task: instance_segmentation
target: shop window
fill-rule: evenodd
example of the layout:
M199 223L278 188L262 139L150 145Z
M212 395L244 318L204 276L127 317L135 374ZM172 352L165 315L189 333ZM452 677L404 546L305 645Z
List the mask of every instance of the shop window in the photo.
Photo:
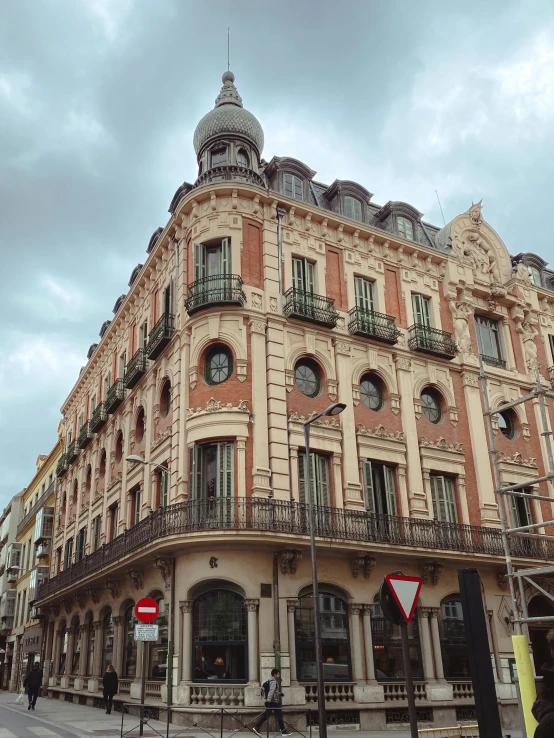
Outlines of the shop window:
M132 604L126 608L124 615L124 626L123 631L124 637L123 656L122 673L124 678L132 679L136 676L137 660L137 643L134 636L134 632L135 624L138 622L134 614L134 605Z
M441 645L444 673L447 680L470 680L469 664L467 652L467 641L464 623L462 605L458 595L443 601L441 607Z
M111 610L103 617L103 623L102 634L103 638L102 661L102 674L104 674L108 666L113 663L114 651L114 625Z
M393 624L385 618L377 594L374 603L371 621L376 680L383 682L396 681L405 682L400 626ZM408 626L409 650L412 672L414 680L424 680L419 637L417 612Z

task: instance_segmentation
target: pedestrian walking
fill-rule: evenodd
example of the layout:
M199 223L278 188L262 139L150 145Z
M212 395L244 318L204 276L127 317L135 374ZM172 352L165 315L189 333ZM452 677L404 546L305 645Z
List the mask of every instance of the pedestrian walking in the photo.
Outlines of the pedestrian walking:
M282 736L291 736L292 734L288 732L285 726L282 709L282 694L279 681L280 677L280 673L278 669L274 668L271 672L271 678L261 686L261 694L265 701L266 710L257 723L253 730L256 735L262 738L262 735L260 731L261 727L271 714L275 714L279 727Z
M103 693L106 710L106 714L110 714L112 709L114 695L118 693L118 677L116 672L114 666L109 664L103 677Z
M39 693L40 687L42 686L43 674L39 664L35 663L23 682L23 687L27 688L28 700L28 710L35 710L35 707Z

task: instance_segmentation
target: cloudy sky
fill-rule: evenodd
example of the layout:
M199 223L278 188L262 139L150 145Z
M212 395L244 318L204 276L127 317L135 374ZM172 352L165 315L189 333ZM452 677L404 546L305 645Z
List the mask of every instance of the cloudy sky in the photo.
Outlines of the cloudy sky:
M178 185L196 179L192 136L197 121L213 106L226 65L226 33L231 26L231 66L246 107L258 117L265 131L265 159L275 154L297 157L317 171L317 180L354 179L368 188L379 205L391 199L409 201L436 225L443 223L434 190L438 189L447 221L482 197L485 217L501 235L511 253L531 250L554 262L552 218L554 102L554 5L551 0L454 2L414 0L280 0L279 4L249 0L0 0L0 245L2 257L0 384L0 508L32 478L38 453L48 453L55 442L60 407L117 297L125 291L132 268L144 259L151 232L168 221L167 208Z

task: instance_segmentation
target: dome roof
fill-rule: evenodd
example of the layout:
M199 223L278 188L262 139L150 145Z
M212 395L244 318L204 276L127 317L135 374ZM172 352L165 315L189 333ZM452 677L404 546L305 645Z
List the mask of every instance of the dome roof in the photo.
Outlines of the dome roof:
M194 133L193 141L196 154L198 155L204 144L214 136L228 134L238 134L249 139L261 154L264 143L264 135L261 125L255 117L243 107L242 100L234 84L234 74L228 70L222 76L223 86L216 100L214 109L205 115L198 124Z

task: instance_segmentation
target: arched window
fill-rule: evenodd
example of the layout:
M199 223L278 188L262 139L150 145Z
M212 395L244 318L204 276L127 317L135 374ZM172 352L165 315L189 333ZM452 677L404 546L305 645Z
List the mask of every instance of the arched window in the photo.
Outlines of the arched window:
M79 624L78 618L72 622L73 646L73 653L71 669L71 674L75 676L78 672L80 657L82 646L82 633Z
M135 438L137 443L141 443L144 437L145 429L145 416L144 409L141 407L138 413L136 421L135 432Z
M462 605L458 594L443 600L441 607L441 649L445 676L447 680L470 679L467 645L463 616Z
M108 611L103 619L103 638L102 661L102 673L105 673L108 665L113 664L114 648L114 625L111 611Z
M161 391L160 398L160 412L162 417L167 417L170 411L171 407L171 384L168 378L164 383Z
M87 494L87 498L90 494L92 483L92 470L90 465L89 464L87 471L85 486L85 491Z
M123 655L122 674L124 678L134 678L136 674L137 658L137 643L134 637L134 627L137 622L134 612L134 605L132 604L127 607L124 616L124 638Z
M442 418L442 403L440 394L434 389L430 387L426 387L421 394L421 407L423 415L431 422L435 424L439 423Z
M94 619L91 613L87 618L87 633L88 637L87 642L87 660L86 664L85 675L90 676L93 672L94 654L96 634L94 626Z
M405 217L399 216L397 219L397 225L398 235L408 240L412 241L414 240L413 225L409 219Z
M365 374L360 381L360 396L364 404L371 409L377 411L382 409L384 401L382 383L376 375L372 374Z
M115 459L117 463L121 462L123 455L123 434L120 432L117 437L115 453Z
M315 397L320 393L321 385L321 378L319 368L315 362L309 359L303 358L296 363L295 370L295 382L299 390L305 395L309 397Z
M371 621L376 679L383 682L394 681L401 682L405 680L402 651L400 626L395 625L385 618L377 594L374 603ZM417 615L417 611L408 627L409 649L413 676L414 680L420 680L424 678L420 648Z
M248 155L244 148L238 149L237 158L237 165L242 167L246 167L246 168L250 166L249 159Z
M194 681L216 681L243 682L247 681L247 618L244 598L238 593L224 589L210 590L196 598L193 608L193 642L194 650L193 659Z
M502 434L507 438L511 440L515 437L516 433L516 427L515 414L509 410L497 414L498 422L498 426Z
M215 149L211 151L211 157L210 159L212 168L218 166L225 165L227 162L227 152L226 147L221 147Z
M159 634L158 641L150 643L149 665L148 678L155 680L165 681L166 679L168 664L168 615L164 598L159 595L155 597L159 607L159 613L158 617L154 622L159 628Z
M303 182L300 178L292 174L284 173L284 194L289 197L298 200L303 200Z
M322 651L324 679L328 681L349 681L351 677L351 661L348 626L348 609L346 600L332 589L321 585L320 590L320 599ZM311 588L299 597L299 606L295 611L297 668L299 681L317 681L314 630L314 619L313 602Z
M358 221L362 221L362 205L360 201L356 198L349 196L345 196L345 216L351 219Z
M105 478L106 466L106 452L104 448L103 448L100 455L99 473L101 478Z
M66 621L62 621L60 625L60 632L61 644L59 661L58 666L58 674L64 674L68 645L69 636L69 632L67 628Z
M226 346L217 345L209 350L206 355L204 373L207 384L212 385L216 385L224 382L231 376L233 369L233 358L231 353Z
M77 479L74 484L71 505L72 509L72 513L75 514L77 509L78 495L78 484Z

